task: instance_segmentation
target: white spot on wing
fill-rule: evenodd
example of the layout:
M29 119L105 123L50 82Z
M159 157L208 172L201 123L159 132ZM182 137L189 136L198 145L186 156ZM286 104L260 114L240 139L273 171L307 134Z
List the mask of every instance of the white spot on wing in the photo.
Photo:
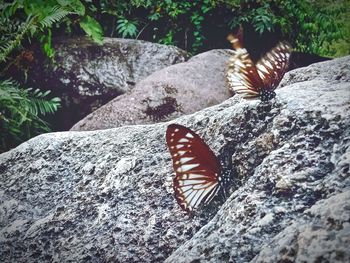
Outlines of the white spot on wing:
M201 198L202 194L202 191L196 191L192 198L191 199L189 205L195 208L200 204L200 199L203 199Z
M244 68L245 66L242 62L241 60L237 59L236 58L235 62L234 62L237 67L241 67Z
M217 183L214 184L206 189L207 193L205 195L209 194L209 196L206 196L206 203L207 203L213 198L217 191L217 189L213 191L212 191L216 186L217 188Z
M188 178L194 179L199 178L204 178L208 176L206 176L201 174L197 174L189 173L188 176Z
M207 181L205 180L179 180L179 184L184 186L187 185L197 185L195 184L202 185L207 183ZM202 186L198 187L200 188L204 187Z
M260 64L257 64L257 68L261 71L265 73L269 73L267 69L265 69L267 68Z
M181 189L184 193L185 192L189 190L193 188L192 187L191 185L185 185L180 182Z
M271 69L273 69L273 67L271 63L269 62L271 61L266 60L265 63L265 65Z
M186 136L188 138L194 138L194 137L191 133L187 133Z
M185 138L181 138L178 142L184 143L189 142L189 140Z
M180 158L180 162L183 164L190 161L194 159L194 157L182 157L184 158Z
M176 170L179 172L185 172L192 169L193 168L197 167L201 164L186 164L188 165L183 165Z
M178 151L178 154L181 156L185 154L187 152L185 151L180 151L182 150Z

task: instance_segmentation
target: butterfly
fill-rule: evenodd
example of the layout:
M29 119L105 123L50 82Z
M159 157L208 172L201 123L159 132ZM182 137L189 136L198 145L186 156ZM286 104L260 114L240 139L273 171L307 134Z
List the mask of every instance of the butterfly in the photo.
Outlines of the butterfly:
M292 49L289 43L285 42L280 42L260 59L256 64L253 63L247 51L242 45L242 32L240 31L238 36L236 36L229 34L228 39L232 44L235 49L234 55L230 58L226 75L228 82L230 92L234 94L242 94L243 98L250 99L259 97L263 101L267 101L275 97L275 93L274 91L280 82L288 67L290 55Z
M166 133L166 141L172 158L174 170L176 174L173 180L173 186L176 199L181 208L187 212L191 212L203 204L208 204L223 186L226 180L221 174L221 164L215 155L205 142L195 133L190 129L178 124L172 124L168 126Z

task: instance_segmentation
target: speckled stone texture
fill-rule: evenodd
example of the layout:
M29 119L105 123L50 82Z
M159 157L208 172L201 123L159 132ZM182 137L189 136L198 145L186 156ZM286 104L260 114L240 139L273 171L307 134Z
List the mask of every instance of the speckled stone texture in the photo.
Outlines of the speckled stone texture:
M117 93L122 94L131 90L137 81L139 81L156 71L173 64L184 62L187 57L186 52L174 46L168 46L139 40L111 38L104 38L101 47L87 38L69 38L55 41L56 57L55 55L56 63L52 75L56 76L57 86L69 86L82 96L91 96L102 95L110 90L114 90ZM40 80L43 76L38 76Z
M277 91L276 99L268 106L256 101L245 101L236 96L220 104L180 118L168 123L128 126L99 131L53 133L39 136L0 156L0 262L164 262L269 262L349 262L350 222L350 179L349 175L350 157L350 83L349 74L350 56L298 70L298 80L314 69L323 77L288 83ZM191 216L186 216L179 208L172 194L171 181L171 160L165 144L165 131L168 124L174 122L187 126L197 132L208 144L223 163L224 171L234 175L235 180L227 200L220 206L218 200Z
M119 96L100 108L93 112L73 126L71 130L81 130L79 131L113 128L126 125L137 124L149 124L163 121L167 121L183 115L192 113L207 107L215 105L222 102L230 97L226 84L225 72L230 54L230 50L212 50L201 54L190 59L186 62L170 66L154 73L136 84L135 88L129 93Z
M32 86L50 89L62 99L63 108L60 112L58 118L62 118L61 128L70 129L73 124L112 99L133 89L136 83L153 73L168 66L185 61L188 57L188 53L174 46L168 46L139 40L110 38L104 38L102 46L97 44L85 37L72 38L54 39L55 59L54 63L50 62L38 54L35 54L33 64L29 69L28 74L28 81Z

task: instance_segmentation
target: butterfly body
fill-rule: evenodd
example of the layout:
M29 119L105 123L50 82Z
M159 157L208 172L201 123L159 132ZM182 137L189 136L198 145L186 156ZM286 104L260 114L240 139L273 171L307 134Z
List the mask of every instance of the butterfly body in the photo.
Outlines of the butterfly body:
M274 91L276 89L288 67L289 59L291 51L291 46L286 42L279 42L272 50L267 53L256 63L252 61L246 49L242 47L242 43L238 44L236 43L241 41L234 36L230 35L230 41L236 49L233 56L230 59L226 76L228 81L229 89L232 94L241 94L244 98L249 99L259 98L263 101L271 100L276 95Z
M221 173L221 165L215 155L203 140L195 133L186 127L176 124L172 124L168 126L166 134L166 139L169 150L172 157L173 167L176 175L173 180L173 186L176 199L181 208L187 212L190 212L204 204L209 203L223 186L225 180Z

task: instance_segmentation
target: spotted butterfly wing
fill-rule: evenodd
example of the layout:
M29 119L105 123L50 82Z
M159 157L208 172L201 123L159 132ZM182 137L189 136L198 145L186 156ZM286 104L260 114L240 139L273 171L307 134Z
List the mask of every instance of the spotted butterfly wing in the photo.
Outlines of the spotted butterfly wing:
M279 42L271 51L266 54L256 63L256 67L259 75L263 82L265 88L273 90L277 87L285 73L288 67L291 50L291 46L286 42Z
M231 33L228 34L227 39L232 45L232 46L234 49L243 48L243 28L240 24L240 26L237 33L234 35Z
M172 124L168 126L166 133L166 140L173 162L173 167L176 174L173 180L173 186L175 193L175 197L178 203L183 210L190 212L194 209L198 208L201 204L205 204L211 201L220 188L220 173L221 167L219 161L211 150L203 140L199 136L189 129L183 126L176 124Z
M227 78L229 86L229 89L232 94L241 94L245 98L255 98L259 96L260 88L264 85L260 77L256 68L249 55L249 54L245 48L238 48L230 59L228 65Z
M247 99L259 97L264 101L273 98L274 94L273 90L277 87L287 69L291 50L291 48L289 44L285 42L281 42L255 64L252 62L246 49L242 47L238 47L233 55L230 59L226 76L228 81L229 89L233 94L240 94ZM232 34L231 39L235 38Z

